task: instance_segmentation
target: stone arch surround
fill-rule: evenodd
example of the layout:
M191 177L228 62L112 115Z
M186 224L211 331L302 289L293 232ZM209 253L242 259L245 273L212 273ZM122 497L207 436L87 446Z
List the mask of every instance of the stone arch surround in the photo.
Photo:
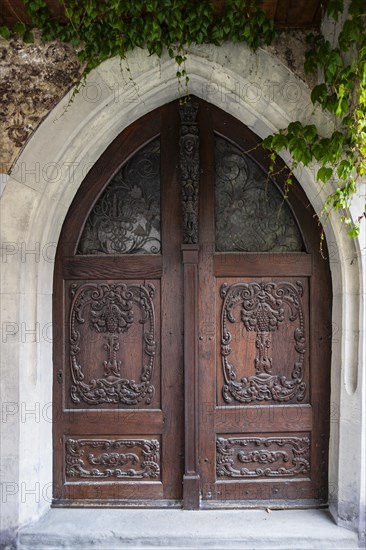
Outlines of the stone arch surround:
M135 50L127 56L128 71L116 58L105 62L90 74L83 89L70 101L70 95L63 98L34 133L15 164L4 189L1 206L3 253L2 264L3 309L2 318L2 384L3 398L2 431L6 449L1 456L6 500L5 527L12 528L38 518L50 506L52 477L52 340L57 337L57 330L52 331L52 293L54 252L66 213L87 171L120 132L140 116L184 94L184 87L177 84L175 63L166 56L159 59L142 50ZM325 227L333 285L333 309L330 462L330 510L337 523L360 533L365 506L365 420L365 308L363 300L365 267L365 237L349 240L335 215ZM226 44L220 47L208 45L191 47L187 62L190 92L216 105L239 119L262 138L296 119L309 123L315 120L324 130L331 129L331 121L311 105L309 88L270 54L260 49L255 55L244 45ZM315 168L299 170L296 175L316 212L320 213L326 193L315 182ZM356 215L363 210L360 196L353 202L351 214Z

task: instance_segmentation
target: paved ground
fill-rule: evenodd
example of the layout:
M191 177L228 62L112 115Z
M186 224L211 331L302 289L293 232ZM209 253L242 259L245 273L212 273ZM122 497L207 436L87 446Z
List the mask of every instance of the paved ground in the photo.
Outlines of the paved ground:
M185 511L179 510L94 509L68 509L52 509L36 524L22 528L19 534L19 549L82 549L99 550L110 549L117 550L125 548L138 549L161 550L177 548L181 549L268 550L306 549L317 550L348 550L358 548L356 534L336 526L326 510L280 510L269 512L258 510Z

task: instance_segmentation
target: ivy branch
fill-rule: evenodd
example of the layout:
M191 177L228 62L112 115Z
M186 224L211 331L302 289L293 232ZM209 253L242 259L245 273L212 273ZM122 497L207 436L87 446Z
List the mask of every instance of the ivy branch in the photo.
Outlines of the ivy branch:
M329 194L324 204L322 212L326 221L332 210L341 211L341 220L348 228L348 234L352 237L359 235L361 220L366 217L366 207L355 221L349 217L348 210L353 196L358 190L358 185L366 174L366 17L364 0L351 0L347 17L338 38L338 43L335 48L320 34L310 34L307 38L310 48L306 55L305 68L306 72L313 73L320 70L323 76L323 82L314 87L311 94L312 104L320 104L323 110L331 114L335 122L335 130L327 137L314 125L304 125L298 121L290 123L288 127L266 138L262 145L271 151L272 171L277 153L284 149L290 152L294 160L293 169L301 162L305 167L316 160L319 165L316 179L324 185L331 181L336 182L336 189ZM344 2L340 0L330 0L327 9L328 16L336 21L344 11ZM292 183L291 176L287 182L288 187Z
M107 59L119 55L123 60L128 52L136 47L147 48L150 54L161 56L164 49L177 61L177 79L184 78L187 83L189 79L184 67L186 47L193 43L201 44L206 43L218 44L226 40L237 42L245 41L254 49L264 43L270 44L276 34L273 23L260 8L258 0L227 0L223 15L216 15L211 0L125 0L59 0L64 9L64 21L53 19L44 0L22 0L32 21L30 25L20 22L16 23L13 30L26 42L32 42L31 28L36 27L41 31L43 41L61 40L79 48L79 59L85 63L84 77L94 68ZM6 38L11 37L11 30L6 27L0 27L0 34Z

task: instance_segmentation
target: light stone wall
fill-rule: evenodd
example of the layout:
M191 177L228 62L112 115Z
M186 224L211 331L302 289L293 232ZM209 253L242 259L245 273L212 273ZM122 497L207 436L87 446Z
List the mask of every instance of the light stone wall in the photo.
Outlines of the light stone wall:
M67 97L63 98L38 128L19 157L5 185L1 203L3 253L1 266L2 288L2 418L1 426L4 444L1 453L1 466L3 474L2 499L5 503L2 529L12 528L38 518L50 505L52 474L52 428L50 404L52 400L52 338L57 338L51 327L53 268L54 252L67 211L86 173L116 136L126 127L144 114L180 96L185 92L177 84L175 63L166 56L159 59L137 48L127 56L129 71L116 58L105 62L88 76L86 85L70 105ZM359 239L349 240L336 215L332 215L325 229L329 250L333 284L333 340L332 344L330 472L330 507L336 521L354 530L362 530L362 514L365 509L365 495L360 484L365 478L365 318L364 287L366 243L364 233ZM253 53L244 45L223 44L220 48L208 45L190 47L187 63L191 93L216 105L239 119L261 138L297 119L307 123L316 122L326 133L332 130L332 121L311 104L309 88L279 61L263 50ZM329 189L320 189L315 182L316 167L297 171L296 175L318 215ZM354 198L351 214L355 217L362 211L362 196Z

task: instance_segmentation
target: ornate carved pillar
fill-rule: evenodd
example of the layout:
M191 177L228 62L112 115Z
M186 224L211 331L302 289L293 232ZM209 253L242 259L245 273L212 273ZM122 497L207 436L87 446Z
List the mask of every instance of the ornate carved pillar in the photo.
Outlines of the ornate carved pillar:
M183 508L188 509L199 509L200 493L200 480L198 458L198 254L199 250L198 239L198 196L199 174L199 143L198 128L196 120L198 105L188 101L179 106L181 120L179 149L180 163L180 179L182 190L183 222L183 243L182 247L184 270L184 375L185 397L185 471L183 481Z

